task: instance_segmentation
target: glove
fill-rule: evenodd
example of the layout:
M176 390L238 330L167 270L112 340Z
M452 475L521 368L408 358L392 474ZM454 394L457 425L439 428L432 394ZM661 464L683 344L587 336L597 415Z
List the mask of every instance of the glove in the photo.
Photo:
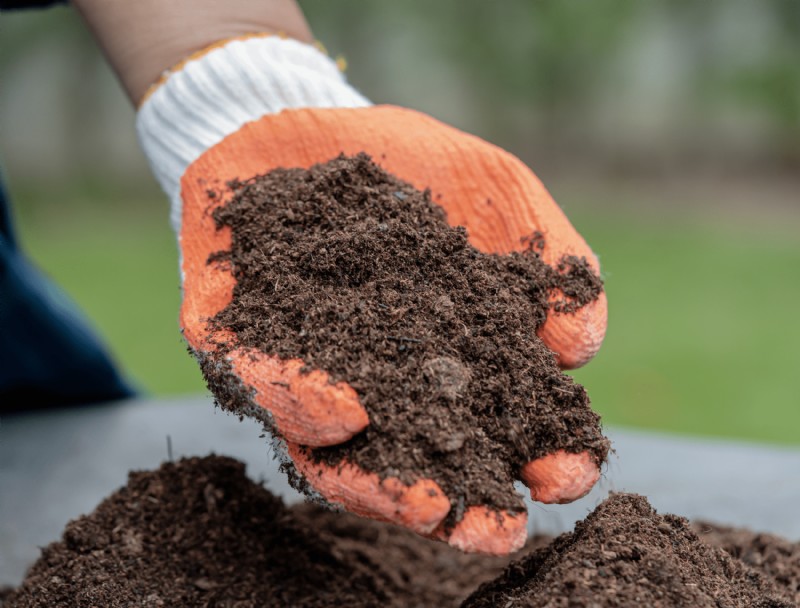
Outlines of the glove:
M394 478L382 479L349 463L334 467L312 461L308 448L342 443L364 429L370 421L354 389L344 382L332 383L324 369L303 373L301 360L286 360L244 348L220 355L215 345L226 337L208 329L207 321L231 301L235 280L229 271L207 263L210 253L231 249L230 230L217 230L210 213L209 189L283 167L309 167L340 155L366 152L385 169L420 189L429 188L451 224L466 226L471 244L483 252L506 253L523 248L521 239L539 230L545 237L544 261L552 265L565 255L583 256L599 272L597 259L532 172L515 157L494 146L415 111L389 106L373 106L347 83L334 62L313 46L274 36L255 36L223 42L194 56L167 74L152 88L138 111L137 126L142 146L159 181L172 201L172 220L180 241L183 300L180 317L184 336L206 372L228 388L216 391L218 400L265 414L284 444L296 470L325 499L359 515L403 525L420 534L442 539L463 550L505 554L522 547L526 537L526 513L498 517L486 506L470 506L461 521L449 532L440 524L450 509L450 501L434 481L423 479L409 486ZM603 293L598 299L570 315L552 311L538 333L565 369L585 364L598 350L605 334L607 306ZM534 500L548 503L569 502L587 493L599 477L598 467L588 453L574 454L559 451L527 464L519 473Z

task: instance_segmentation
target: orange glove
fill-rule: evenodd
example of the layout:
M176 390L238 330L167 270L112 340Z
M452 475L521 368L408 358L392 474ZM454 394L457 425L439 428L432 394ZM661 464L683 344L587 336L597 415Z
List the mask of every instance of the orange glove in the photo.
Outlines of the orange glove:
M440 538L463 550L503 554L521 547L526 537L526 514L509 514L500 521L488 507L471 507L448 535L440 525L450 509L450 501L433 480L420 480L409 487L397 479L382 479L349 463L335 468L312 462L306 448L341 443L363 430L370 422L355 390L344 382L332 384L324 370L301 373L302 360L285 360L248 349L235 350L222 363L214 345L222 336L210 334L206 321L231 302L235 280L229 271L207 263L210 253L230 249L230 230L217 230L209 209L226 201L210 201L207 191L235 179L244 179L282 167L304 167L364 151L389 172L421 189L429 188L451 224L466 226L471 244L483 252L505 253L522 249L522 238L539 230L545 237L544 261L553 265L564 255L584 256L598 272L597 259L533 173L513 156L496 147L417 112L390 106L372 106L345 83L328 58L306 44L278 38L253 37L216 46L180 66L148 96L139 113L138 125L143 146L167 192L172 196L182 255L183 299L181 322L186 340L206 368L225 374L238 400L251 388L253 405L266 410L298 472L326 499L360 515L404 525L421 534ZM563 369L583 365L599 350L606 328L606 298L602 296L571 315L552 312L538 334L556 354ZM560 451L527 464L519 473L535 501L570 502L588 492L600 474L589 453L573 454Z

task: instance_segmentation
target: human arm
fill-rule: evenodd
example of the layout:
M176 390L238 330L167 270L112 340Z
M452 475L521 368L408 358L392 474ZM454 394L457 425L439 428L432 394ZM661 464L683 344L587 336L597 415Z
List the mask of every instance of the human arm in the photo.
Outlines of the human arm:
M206 49L215 43L254 33L279 33L306 43L314 42L310 29L295 0L229 0L222 2L211 0L72 0L91 29L134 105L139 105L150 86L157 82L165 71L176 66L197 52Z
M520 249L522 238L541 231L547 244L541 255L551 265L567 254L583 257L597 270L597 260L536 177L513 155L416 112L389 106L373 106L347 83L332 61L314 47L294 39L260 36L243 38L266 28L286 32L291 24L266 16L234 22L234 31L211 21L212 35L182 35L186 23L170 4L161 20L148 16L134 27L139 12L127 19L121 4L113 3L115 16L101 16L107 5L99 0L78 0L135 103L145 96L137 120L141 141L157 177L170 197L181 249L184 299L180 318L185 338L203 366L230 366L222 381L246 386L253 404L270 414L276 433L284 439L295 466L323 496L359 514L400 523L423 534L442 536L461 549L506 553L524 541L525 518L518 516L499 521L477 506L450 534L438 529L451 504L427 479L410 485L349 466L333 468L316 465L307 456L307 448L338 444L361 432L370 422L356 392L345 383L331 383L323 369L309 374L302 371L302 363L253 352L220 355L207 322L232 299L233 275L207 263L210 254L230 247L230 235L216 230L208 215L207 185L265 173L280 166L307 167L344 153L368 152L387 170L420 189L431 188L452 223L467 227L472 245L485 252L505 253ZM555 502L571 501L589 490L599 475L597 464L585 453L552 453L525 466L519 473L538 501ZM598 350L605 331L605 296L596 301L572 314L552 312L538 334L557 354L563 368L584 364ZM204 27L191 16L192 30ZM159 83L147 94L149 78ZM271 3L243 3L249 6L270 7ZM163 3L147 2L156 13ZM158 42L173 35L178 41ZM141 35L152 42L132 40Z

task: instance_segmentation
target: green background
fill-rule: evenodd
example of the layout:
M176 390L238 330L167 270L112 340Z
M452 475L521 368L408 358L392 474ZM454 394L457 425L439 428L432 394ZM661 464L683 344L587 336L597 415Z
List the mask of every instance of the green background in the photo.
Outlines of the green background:
M608 423L697 434L798 443L800 391L796 382L798 366L800 279L800 222L794 213L755 219L746 214L701 214L644 202L640 191L634 201L619 200L619 192L576 192L565 186L564 204L572 220L601 258L610 306L608 335L598 357L574 375L587 387L594 405ZM155 194L152 198L125 200L124 210L104 207L91 200L61 200L59 208L40 215L21 213L20 226L31 255L77 300L109 341L119 360L144 389L157 396L203 391L203 382L181 339L176 321L180 298L175 238L166 220L165 201ZM614 203L598 204L598 198L618 196Z
M605 0L590 3L567 0L460 0L385 2L307 0L301 2L316 33L332 53L347 56L349 79L373 100L415 107L509 149L533 167L601 258L610 305L609 335L598 357L576 374L609 424L800 445L800 317L800 3L790 0L712 0L708 2ZM176 323L180 297L175 240L168 223L168 205L149 173L135 140L133 111L86 30L69 8L3 15L0 42L0 146L24 246L34 259L75 298L110 344L118 360L144 391L157 397L205 391L197 367L186 352Z

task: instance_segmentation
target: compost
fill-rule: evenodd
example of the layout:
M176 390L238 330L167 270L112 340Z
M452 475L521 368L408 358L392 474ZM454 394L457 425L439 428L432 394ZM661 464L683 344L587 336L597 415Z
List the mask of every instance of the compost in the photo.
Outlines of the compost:
M424 539L409 531L347 514L330 513L310 504L287 509L279 499L246 477L244 464L228 458L213 456L163 464L157 471L130 473L128 484L103 501L93 513L69 523L60 541L47 546L19 589L0 596L2 608L162 606L247 608L269 606L323 607L426 606L458 606L476 584L498 574L510 559L464 554L442 543Z
M342 445L312 450L314 459L334 465L346 460L382 477L397 477L409 483L421 478L434 479L452 501L450 523L456 522L467 507L478 504L518 513L525 505L512 485L524 463L554 451L589 452L600 466L610 449L584 389L559 370L554 355L535 334L551 309L570 313L598 297L603 285L583 258L565 257L553 269L539 257L544 244L541 234L532 234L519 245L522 251L506 255L484 254L470 245L465 229L448 225L444 211L425 193L384 171L363 153L354 157L340 157L308 169L279 169L246 181L229 184L230 191L211 194L211 201L227 200L212 213L219 229L231 228L232 250L214 253L208 263L228 266L237 281L232 302L211 321L211 326L236 335L224 348L250 347L286 359L302 358L308 368L328 371L333 382L346 381L355 389L371 422L366 430ZM251 415L246 392L229 388L235 379L219 376L219 366L204 365L208 382L223 408Z
M165 463L156 471L131 473L127 485L102 501L95 511L68 524L61 540L46 547L17 590L0 589L0 605L4 608L164 606L249 608L259 606L330 606L449 607L466 606L597 607L655 606L774 607L797 606L800 571L800 545L774 536L702 524L689 525L682 517L657 515L641 496L614 494L572 532L556 538L536 537L530 539L519 560L509 566L511 558L464 554L443 543L427 540L405 529L308 504L287 507L267 490L246 477L244 464L227 457L211 456Z
M767 533L755 532L750 530L717 525L706 522L693 522L692 527L704 542L722 549L754 569L771 577L790 599L800 606L800 542L793 543L783 538Z
M511 564L501 576L482 586L463 604L463 608L477 608L505 606L538 608L665 607L729 608L738 607L782 608L795 606L790 590L779 584L765 572L757 572L721 549L707 545L692 531L688 521L678 516L657 514L644 497L632 494L614 494L584 520L577 523L574 532L561 535L550 544Z

